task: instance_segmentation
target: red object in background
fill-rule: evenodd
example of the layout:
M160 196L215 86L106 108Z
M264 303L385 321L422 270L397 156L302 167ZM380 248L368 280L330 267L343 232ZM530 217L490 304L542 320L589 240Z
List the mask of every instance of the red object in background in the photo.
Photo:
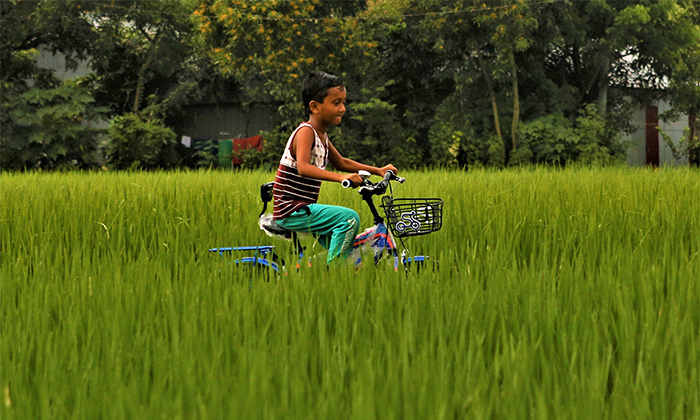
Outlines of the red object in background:
M658 107L654 106L648 106L646 109L646 164L655 167L659 166L660 162L659 135Z
M263 140L261 135L251 137L242 139L233 139L233 148L232 161L234 165L241 165L243 162L237 155L244 150L249 148L253 148L260 152L262 151Z

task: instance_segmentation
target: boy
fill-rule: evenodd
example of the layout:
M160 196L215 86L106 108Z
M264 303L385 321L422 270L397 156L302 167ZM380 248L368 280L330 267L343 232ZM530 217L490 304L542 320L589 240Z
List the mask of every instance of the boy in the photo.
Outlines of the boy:
M355 187L363 183L357 172L362 169L382 177L389 169L397 173L397 169L390 164L380 168L362 164L341 156L331 143L327 134L328 128L332 125L339 125L345 110L346 91L342 81L339 77L323 72L312 72L303 81L302 94L303 102L309 117L308 121L301 124L290 136L280 162L273 187L274 207L273 217L279 226L289 230L313 233L318 239L320 244L328 250L327 262L331 263L336 257L345 258L352 247L353 241L359 230L359 215L354 210L338 206L317 204L321 181L341 182L349 179ZM330 162L336 170L350 173L344 174L327 171L326 166Z

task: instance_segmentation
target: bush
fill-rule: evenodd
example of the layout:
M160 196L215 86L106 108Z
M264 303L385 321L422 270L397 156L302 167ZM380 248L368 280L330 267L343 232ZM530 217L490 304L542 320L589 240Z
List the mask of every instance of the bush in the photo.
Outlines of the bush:
M3 115L2 130L2 138L0 142L0 166L4 169L83 169L96 166L99 160L97 149L102 130L90 127L85 121L98 121L105 109L94 107L94 100L89 88L81 85L79 81L68 80L60 84L46 88L35 87L15 97L4 97L2 106L8 111Z
M574 134L578 138L576 150L575 160L580 163L588 165L605 165L612 164L624 158L624 150L621 145L620 141L621 135L618 131L614 131L607 127L605 121L598 113L595 105L589 104L581 111L577 119Z
M166 127L160 119L155 118L147 119L141 114L130 113L119 117L115 117L109 128L109 139L106 152L106 163L115 169L143 169L172 168L178 166L180 162L176 149L176 135L170 128Z
M251 147L252 148L245 148L239 151L232 154L243 162L237 167L240 169L253 169L264 168L271 169L273 166L265 164L263 152Z
M521 146L512 152L510 161L510 165L537 164L549 164L562 165L573 162L577 162L585 164L609 164L619 159L624 152L620 144L619 134L615 134L607 128L604 119L599 116L594 105L589 105L581 111L575 123L560 115L549 115L521 125L520 130Z
M429 138L432 163L437 166L446 167L481 166L485 164L492 164L492 156L500 156L500 149L497 141L484 141L477 137L469 117L465 114L455 113L451 102L447 101L437 111L429 132Z
M575 155L580 138L575 132L570 121L561 115L549 115L521 125L519 132L522 146L512 152L509 164L514 165L519 165L531 163L562 164L571 159Z

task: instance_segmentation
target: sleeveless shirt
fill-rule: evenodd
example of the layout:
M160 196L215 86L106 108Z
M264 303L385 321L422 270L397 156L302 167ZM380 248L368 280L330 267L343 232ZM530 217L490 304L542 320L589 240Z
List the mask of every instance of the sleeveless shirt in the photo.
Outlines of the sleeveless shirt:
M292 143L298 131L303 127L310 127L314 132L314 141L311 151L309 163L324 170L328 163L328 135L324 135L324 142L310 123L304 122L296 128L289 138L287 143L276 174L273 189L273 220L284 219L305 205L317 203L321 184L320 180L302 176L298 174L296 157L292 155Z

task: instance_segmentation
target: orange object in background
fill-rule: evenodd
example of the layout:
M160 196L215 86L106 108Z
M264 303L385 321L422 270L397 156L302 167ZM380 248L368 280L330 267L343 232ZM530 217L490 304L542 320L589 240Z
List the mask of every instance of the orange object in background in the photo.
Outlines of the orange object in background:
M241 139L233 139L233 146L232 163L235 165L241 165L243 162L237 155L244 150L249 148L253 148L260 152L262 151L263 141L262 136L258 135L252 137Z

